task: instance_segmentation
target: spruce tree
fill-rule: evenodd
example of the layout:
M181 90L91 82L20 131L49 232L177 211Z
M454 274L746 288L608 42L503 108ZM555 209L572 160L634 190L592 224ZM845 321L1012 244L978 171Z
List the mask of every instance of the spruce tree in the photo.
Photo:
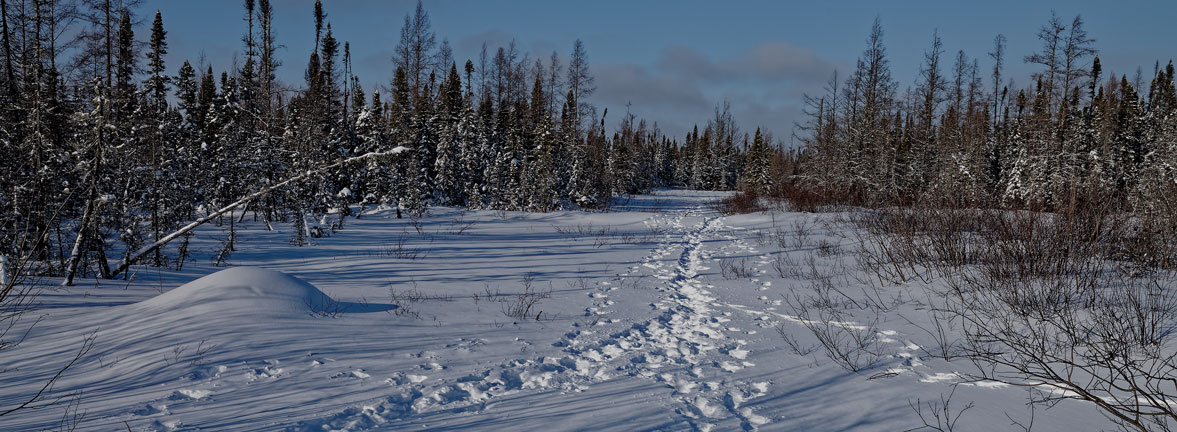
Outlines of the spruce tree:
M144 86L148 95L153 136L146 138L152 144L149 156L153 175L150 187L150 204L153 241L158 241L165 231L178 223L171 215L160 213L175 211L177 205L185 205L188 200L176 201L170 199L176 194L171 191L179 184L175 176L178 166L172 166L172 159L164 160L176 154L173 124L169 120L168 104L166 98L170 78L165 73L164 56L167 52L166 32L163 27L161 12L157 10L152 23L149 50L147 54L150 76ZM154 266L163 266L163 258L160 249L156 249L153 258Z
M766 142L764 142L760 128L757 128L750 148L748 150L743 177L743 189L747 192L757 194L763 194L769 190L773 184L771 176L770 178L771 151Z
M461 151L464 132L460 126L460 117L462 108L461 83L455 65L451 65L450 73L442 84L439 111L441 115L439 139L434 167L435 178L434 183L434 197L440 205L462 205L461 164Z

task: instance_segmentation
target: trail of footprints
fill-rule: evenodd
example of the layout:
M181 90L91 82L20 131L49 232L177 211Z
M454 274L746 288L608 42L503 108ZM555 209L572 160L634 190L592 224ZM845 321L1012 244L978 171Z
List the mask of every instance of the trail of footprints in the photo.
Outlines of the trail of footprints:
M657 314L653 319L633 324L629 328L597 336L590 329L569 332L557 345L563 347L576 372L591 379L607 379L620 375L637 376L664 383L672 389L681 406L678 410L698 430L710 430L714 422L735 417L745 429L754 429L770 420L741 405L746 401L767 393L768 383L745 383L732 380L723 375L754 365L746 360L749 351L745 349L746 342L726 336L725 331L743 332L726 326L730 312L720 313L716 308L724 306L708 290L712 288L699 278L699 272L708 269L703 264L712 257L703 247L704 241L722 231L722 219L708 219L688 232L683 223L684 215L679 215L667 221L675 233L667 234L666 240L637 266L632 267L619 280L648 271L661 283L655 288L666 295L650 305ZM617 288L607 281L601 285L603 294ZM677 253L677 259L673 268L664 264Z
M287 430L298 431L363 428L384 424L417 413L475 411L483 410L497 397L516 392L543 389L580 392L597 382L623 377L641 377L668 385L680 405L677 411L696 429L706 431L725 421L737 420L744 430L753 430L771 420L742 405L767 393L769 382L743 382L724 376L754 365L748 361L747 341L728 336L727 332L746 332L726 325L732 312L721 312L717 309L732 306L717 301L699 275L712 255L703 247L705 241L725 231L721 218L707 218L693 228L685 227L684 220L692 214L655 215L651 223L669 226L661 244L639 263L610 281L600 281L589 295L593 303L585 309L586 326L570 331L553 345L561 349L560 355L511 360L448 382L433 383L427 379L429 368L442 368L431 352L422 353L423 363L414 373L400 373L386 380L398 393L371 404L348 409L327 418L301 423ZM616 331L616 321L609 317L613 303L608 294L648 274L663 295L649 306L656 312L655 317ZM731 242L722 252L730 252L730 248L752 249L738 239L726 235Z
M639 370L639 375L655 373L657 379L673 387L685 408L679 412L692 419L691 424L701 430L712 429L713 421L731 417L738 418L743 428L749 430L770 421L741 405L744 401L765 395L768 383L746 383L730 380L722 375L755 365L746 360L749 351L745 349L746 341L729 337L725 332L744 332L739 328L726 327L731 312L719 312L718 308L727 306L716 299L708 289L714 288L699 278L699 272L709 269L703 265L713 256L703 247L705 241L720 234L724 228L721 218L710 218L685 236L680 256L674 268L667 269L661 260L678 248L666 245L645 262L658 278L670 281L664 286L670 293L654 306L663 313L647 323L635 325L626 336L653 344L653 354L665 353L664 362L650 362L649 367ZM668 363L679 366L661 374L653 371ZM682 231L682 216L672 223Z

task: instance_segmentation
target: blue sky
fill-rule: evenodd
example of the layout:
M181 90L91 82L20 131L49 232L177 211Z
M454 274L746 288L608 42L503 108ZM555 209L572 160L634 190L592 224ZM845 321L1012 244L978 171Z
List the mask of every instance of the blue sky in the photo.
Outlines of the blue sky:
M657 122L666 133L680 137L692 124L706 122L716 104L728 99L743 130L766 127L787 143L793 122L798 119L802 93L817 93L836 67L844 77L865 45L864 40L876 15L882 19L892 70L902 90L914 84L923 52L929 47L933 30L937 28L951 59L961 49L987 72L993 66L987 55L998 33L1008 37L1007 74L1025 85L1033 68L1021 60L1040 46L1035 33L1054 10L1068 23L1077 13L1083 16L1089 35L1095 39L1105 71L1132 75L1139 65L1150 75L1154 61L1177 57L1177 2L1119 1L890 1L789 2L785 1L611 1L572 2L525 0L508 1L438 0L424 2L439 40L448 38L460 63L476 58L483 41L493 50L514 40L524 52L546 59L554 49L564 58L577 38L584 40L598 89L591 102L610 109L610 120L616 120L629 102L635 115ZM161 9L170 44L168 67L173 73L186 58L197 64L202 57L219 72L232 64L232 58L242 52L241 38L245 31L242 0L145 0L137 13L146 18L136 36L145 40L150 13ZM404 15L415 7L415 1L325 0L324 7L338 39L351 42L354 65L368 92L391 79L391 55ZM306 60L313 45L312 0L274 0L276 36L282 47L279 79L300 87Z

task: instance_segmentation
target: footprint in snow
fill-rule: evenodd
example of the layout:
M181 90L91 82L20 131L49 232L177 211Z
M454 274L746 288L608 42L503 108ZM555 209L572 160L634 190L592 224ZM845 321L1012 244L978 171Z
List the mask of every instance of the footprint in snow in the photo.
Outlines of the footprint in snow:
M169 414L166 404L153 403L146 404L141 408L132 412L133 415L144 417L160 414Z
M363 369L358 369L356 370L336 373L330 377L331 379L346 378L350 378L365 379L370 377L370 374L366 373Z
M423 375L405 374L406 373L397 372L391 377L386 379L385 382L392 385L418 384L422 383L428 379L428 377Z
M260 368L252 368L246 371L245 376L247 382L252 382L264 379L275 379L280 377L285 371L283 368L276 367L280 362L276 360L266 360L267 365Z

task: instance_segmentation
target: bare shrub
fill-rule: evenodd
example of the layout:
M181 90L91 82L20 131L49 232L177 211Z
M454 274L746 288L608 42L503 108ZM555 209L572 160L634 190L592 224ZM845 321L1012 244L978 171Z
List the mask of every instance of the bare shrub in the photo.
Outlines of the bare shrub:
M716 201L712 204L712 208L719 213L725 215L754 213L766 210L759 195L754 192L737 192L725 198Z
M410 246L407 237L403 234L391 242L384 243L380 251L380 255L397 259L416 260L426 258L431 251L429 248Z
M914 402L909 401L909 405L920 419L924 425L910 429L906 431L921 431L926 430L944 432L950 432L955 430L956 424L964 413L975 406L974 402L969 402L959 409L954 409L951 405L957 386L953 385L951 392L945 397L942 393L939 401L922 401L918 399Z
M550 298L553 290L550 285L547 290L538 290L533 287L534 276L528 273L523 280L523 291L504 301L502 308L504 315L519 320L530 319L532 311L536 311L535 320L540 320L543 314L543 310L538 310L537 306L544 300Z
M0 254L0 351L12 350L21 344L42 318L35 319L31 323L23 322L26 314L34 308L36 300L41 291L42 281L30 277L38 263L33 257L35 252L45 243L48 233L34 241L18 244L12 262L5 254ZM51 397L54 385L64 374L87 354L94 345L96 333L91 333L84 336L77 350L55 368L52 375L43 379L40 387L30 394L14 396L10 401L11 405L0 406L0 417L14 413L21 410L42 408L56 404L71 397L71 395ZM0 368L0 374L19 372L15 369ZM46 361L58 361L55 359L45 359ZM72 396L76 398L81 394L77 393Z
M920 350L928 357L940 358L946 361L950 361L961 356L963 351L957 312L933 307L927 311L927 325L921 325L912 320L903 317L908 323L924 332L934 342L931 344L919 344Z
M818 242L817 249L817 255L824 258L832 257L841 253L841 250L838 244L837 244L824 239Z
M464 234L476 224L476 222L471 220L467 220L462 217L459 217L450 222L447 232L448 234L454 236L459 236Z
M1103 285L1093 292L1073 295L1054 289L1046 293L1055 295L1039 299L1041 287L1031 281L1002 285L1020 290L1011 295L1000 292L1004 288L980 287L955 297L963 306L959 312L964 324L964 353L979 366L976 378L1021 385L1036 384L1041 390L1041 402L1076 399L1093 403L1117 423L1132 429L1149 430L1160 421L1163 425L1177 419L1177 412L1172 401L1177 399L1177 390L1172 384L1177 378L1177 356L1172 347L1172 330L1177 318L1177 301L1172 274L1144 278L1123 276L1119 283Z
M183 344L177 344L171 351L171 356L165 356L164 360L165 365L169 365L177 364L184 361L190 366L195 367L202 366L207 362L206 356L217 346L208 342L207 339L202 339L199 343L194 346ZM185 355L186 351L191 354Z
M806 275L799 263L787 253L778 253L773 259L771 265L779 277L787 279L804 279Z
M772 240L772 235L766 231L757 229L751 232L751 236L754 240L758 246L765 246L769 244Z
M236 232L231 229L226 238L220 244L218 253L213 258L214 267L219 267L223 265L228 265L232 252L236 250L234 245L236 237ZM185 249L187 246L185 243Z
M415 306L426 300L426 295L418 290L416 282L414 280L412 288L405 290L397 290L396 286L389 285L389 291L390 303L397 306L387 312L396 316L411 316L417 319L421 319L420 313Z
M779 189L780 197L790 203L794 211L810 213L818 211L819 207L824 204L826 200L819 194L808 188L796 187L788 187Z
M410 280L411 288L398 290L394 284L389 283L389 295L391 303L397 307L387 311L389 313L395 316L410 316L421 320L420 310L416 307L422 303L432 301L452 301L454 297L446 295L429 294L419 289L418 284L416 280ZM484 298L492 301L489 296L484 297L475 294L474 297L476 304ZM487 286L488 293L491 289Z
M652 243L658 236L664 234L663 230L651 227L634 231L625 231L617 232L614 236L619 243L628 245Z
M885 347L878 337L877 318L864 324L860 324L849 321L847 316L828 298L812 297L807 298L797 295L793 297L782 296L796 318L817 340L819 345L828 358L845 370L855 373L876 366L885 355ZM784 337L786 333L781 330L777 331Z
M769 190L769 200L780 203L787 203L790 210L798 212L814 213L819 211L822 207L827 205L847 202L844 196L827 191L821 191L813 187L785 183Z
M591 238L593 241L594 248L600 248L609 244L612 236L616 233L612 227L597 227L591 224L569 226L553 225L553 229L559 234L565 237L566 240L578 240L581 238ZM636 239L629 239L636 242Z
M812 353L818 349L818 345L811 345L803 347L801 342L800 342L788 332L784 326L779 324L774 327L779 335L794 354L803 357Z
M347 304L340 302L329 296L324 296L317 301L308 298L303 301L312 315L317 317L336 318L340 317L347 312L348 306Z
M805 247L808 236L812 233L813 227L808 219L798 219L793 222L792 238L793 240L793 246L797 248ZM782 235L778 237L778 243L780 247L787 248L786 240L785 236Z
M719 266L722 276L726 279L741 279L754 277L756 274L755 270L748 264L748 259L743 257L738 258L723 258L719 260Z
M959 354L977 367L969 380L989 380L1031 388L1037 395L1031 399L1033 404L1052 404L1067 398L1089 402L1123 428L1137 430L1168 429L1177 418L1177 387L1177 348L1173 344L1173 329L1177 328L1177 246L1174 242L1177 224L1172 217L1148 212L1129 213L1092 198L1063 206L1058 213L919 207L866 211L852 218L867 235L859 240L858 263L884 280L899 283L932 275L943 279L945 290L929 293L945 302L931 312L932 327L922 329L940 346L934 354L949 359ZM934 416L936 427L925 421L925 428L942 429L944 423Z

